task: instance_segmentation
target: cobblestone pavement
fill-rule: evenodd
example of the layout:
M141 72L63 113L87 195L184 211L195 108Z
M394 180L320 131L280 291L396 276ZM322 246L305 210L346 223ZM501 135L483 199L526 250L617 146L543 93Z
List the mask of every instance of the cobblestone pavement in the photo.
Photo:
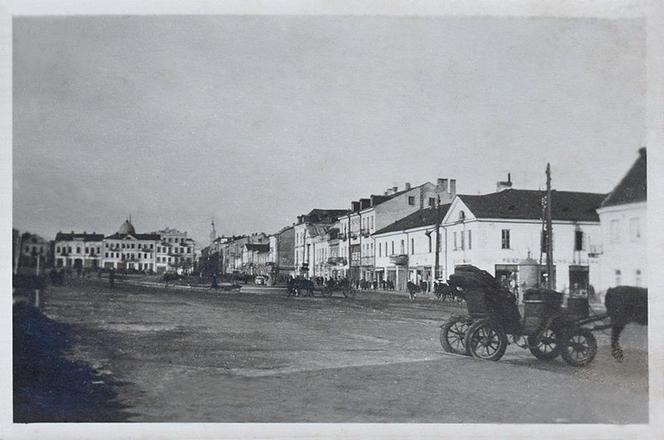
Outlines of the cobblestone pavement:
M83 280L64 287L51 288L43 297L43 310L51 319L74 324L77 342L69 356L86 362L121 385L117 390L121 401L134 414L130 421L208 422L432 422L494 423L499 422L558 423L644 423L648 421L647 328L631 325L624 332L625 361L619 364L609 357L608 334L597 333L600 348L596 360L587 368L576 369L559 360L551 362L538 361L526 350L510 345L504 358L496 363L443 353L438 340L440 324L452 315L464 312L462 305L437 302L421 295L413 303L405 296L373 292L361 293L355 298L288 298L282 288L243 287L241 293L196 289L147 287L121 283L113 290L98 280Z

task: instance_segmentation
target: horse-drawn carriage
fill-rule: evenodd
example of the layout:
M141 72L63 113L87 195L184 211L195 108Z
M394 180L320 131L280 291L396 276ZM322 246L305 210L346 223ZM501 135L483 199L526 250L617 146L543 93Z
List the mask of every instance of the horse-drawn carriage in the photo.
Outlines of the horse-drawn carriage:
M449 277L449 285L462 291L465 297L468 315L453 317L441 326L440 341L446 352L468 355L485 360L499 360L506 351L509 334L514 344L527 349L536 357L543 360L552 360L561 355L568 364L575 366L585 366L592 362L597 352L597 343L592 331L611 327L611 324L587 328L582 325L608 318L607 314L590 317L587 298L569 298L567 308L562 307L562 293L542 288L527 290L524 295L524 312L522 317L514 294L500 286L490 274L473 266L465 265L456 268L455 273Z
M341 280L337 281L332 279L328 280L323 286L317 286L312 280L301 278L290 279L287 288L288 296L308 296L313 297L316 290L319 287L322 297L330 297L335 293L340 293L346 298L350 297L355 298L356 290L348 280Z

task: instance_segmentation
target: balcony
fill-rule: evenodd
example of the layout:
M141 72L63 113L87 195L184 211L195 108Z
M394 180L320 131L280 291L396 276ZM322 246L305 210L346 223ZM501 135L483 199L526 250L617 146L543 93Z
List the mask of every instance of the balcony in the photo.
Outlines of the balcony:
M374 266L374 262L375 262L374 256L364 256L362 257L361 258L361 266Z

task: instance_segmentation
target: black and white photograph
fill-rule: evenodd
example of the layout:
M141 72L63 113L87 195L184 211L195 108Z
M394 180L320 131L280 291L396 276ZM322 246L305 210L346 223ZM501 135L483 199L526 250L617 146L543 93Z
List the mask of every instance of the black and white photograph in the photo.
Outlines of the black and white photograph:
M319 6L254 5L241 14L236 3L227 10L139 9L97 10L67 3L53 12L11 4L8 35L9 130L6 188L13 237L5 261L12 302L6 299L9 435L29 439L31 430L95 428L95 437L139 438L209 438L200 427L211 426L221 438L289 438L283 429L342 438L410 438L429 435L467 437L475 425L481 429L472 438L501 438L501 427L538 425L537 429L509 434L557 438L654 438L661 396L662 352L654 326L661 311L658 288L648 297L648 286L662 279L649 250L661 235L647 198L662 150L653 135L651 26L646 2L623 0L541 8L529 1L485 2L486 10L444 9L428 1L373 10ZM149 433L164 423L176 424L179 434Z

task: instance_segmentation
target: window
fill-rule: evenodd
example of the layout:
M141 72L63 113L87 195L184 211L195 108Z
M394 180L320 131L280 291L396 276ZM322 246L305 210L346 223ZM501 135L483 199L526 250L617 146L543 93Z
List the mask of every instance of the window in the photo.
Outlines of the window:
M382 255L382 245L383 244L379 243L378 250L378 256L381 257Z
M579 230L575 231L575 245L574 249L575 251L579 251L583 250L583 240L584 236L583 231Z
M461 231L460 236L460 247L462 250L465 249L465 235L463 231Z
M416 205L415 204L415 197L413 196L409 196L408 199L408 204L412 206Z
M60 247L58 247L60 246L56 247L56 252L59 253L60 253Z
M411 255L415 253L414 250L414 238L411 238Z
M510 249L510 230L508 229L503 229L501 232L501 248L504 249Z
M405 243L403 239L401 240L400 241L400 254L402 255L406 253L405 250Z
M85 253L88 254L89 254L90 251L88 247L85 247Z
M435 206L436 199L432 197L431 196L428 200L428 206L433 207Z
M468 248L469 250L472 249L472 239L471 230L468 230Z
M616 286L621 285L621 271L619 270L615 270L615 282Z
M432 239L430 234L428 237L428 252L431 253L432 251Z
M630 219L630 237L631 241L637 241L640 239L641 235L640 226L640 222L638 217L635 217Z
M611 220L610 223L610 238L611 242L616 243L620 241L619 220L615 219L617 220Z
M391 253L393 256L395 252L394 251L394 241L392 241L391 244Z
M457 232L453 232L453 249L456 250L458 249L457 242Z
M108 258L109 257L109 253L107 252L105 252L105 257Z
M76 247L76 253L79 254L81 253L81 249L80 247Z
M635 280L635 284L637 287L641 287L641 270L638 270L637 268L636 273Z

